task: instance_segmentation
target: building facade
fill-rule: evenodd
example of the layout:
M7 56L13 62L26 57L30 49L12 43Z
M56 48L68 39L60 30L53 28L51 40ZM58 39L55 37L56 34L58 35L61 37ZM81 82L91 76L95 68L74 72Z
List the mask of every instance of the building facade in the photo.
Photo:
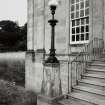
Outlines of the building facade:
M57 57L60 61L60 68L61 76L62 88L63 94L69 93L67 92L70 91L70 77L71 67L70 63L78 54L82 50L84 46L88 45L94 38L102 39L105 40L105 1L103 0L59 0L59 5L56 10L55 17L59 22L57 24L55 28L55 39L56 55ZM26 89L36 91L34 92L40 93L41 91L41 86L43 78L43 62L48 55L49 53L51 37L51 28L49 24L48 25L48 20L52 18L51 17L50 10L48 6L48 1L50 0L28 0L28 29L27 44L26 63Z

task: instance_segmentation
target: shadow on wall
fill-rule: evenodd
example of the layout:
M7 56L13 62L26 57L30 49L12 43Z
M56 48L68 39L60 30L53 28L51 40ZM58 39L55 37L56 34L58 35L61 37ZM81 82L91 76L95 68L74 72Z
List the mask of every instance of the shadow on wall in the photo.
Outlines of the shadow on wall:
M25 52L10 52L8 53L0 53L0 79L2 79L13 82L16 82L16 85L19 85L24 86L25 84Z

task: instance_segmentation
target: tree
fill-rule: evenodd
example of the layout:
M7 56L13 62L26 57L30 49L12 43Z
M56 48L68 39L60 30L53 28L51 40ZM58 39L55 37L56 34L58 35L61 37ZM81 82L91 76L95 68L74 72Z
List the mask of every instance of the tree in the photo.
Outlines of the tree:
M18 50L25 51L27 48L27 24L28 23L24 24L25 25L21 27L19 26L18 25L16 22L8 20L4 20L0 22L0 45L2 45L3 47L0 46L0 50L3 51L14 51Z
M0 26L3 32L18 32L19 31L19 27L17 23L13 21L8 20L4 20L0 22Z
M24 24L24 26L20 28L20 39L18 44L18 48L21 50L26 50L27 48L27 24L28 23Z

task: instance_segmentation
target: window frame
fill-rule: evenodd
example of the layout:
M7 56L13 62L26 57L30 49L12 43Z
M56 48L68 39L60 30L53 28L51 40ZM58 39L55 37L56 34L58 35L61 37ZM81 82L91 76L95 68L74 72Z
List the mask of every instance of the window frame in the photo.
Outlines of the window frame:
M73 4L71 4L72 0L70 3L70 44L82 44L89 43L90 30L90 19L89 18L90 18L89 14L90 14L90 7L89 2L91 1L87 0L77 0L80 2L76 2L76 0L75 1L75 3ZM80 23L77 27L76 23L78 19L81 23L82 19L84 19L85 23L84 25L80 25ZM80 11L83 10L84 10L84 16L82 17L80 17ZM79 27L81 32L80 31L77 35L76 28L78 27ZM84 2L84 8L81 9L80 5L81 7L81 2ZM76 12L79 11L79 18L76 18ZM86 15L86 9L89 9L88 11L89 11L88 15L86 17L85 13ZM75 34L72 34L72 29L75 28ZM81 39L81 35L83 35L84 33L84 40L80 40ZM74 19L72 19L71 14L74 13L74 17L75 15ZM72 39L73 35L75 35L75 40L74 42ZM78 42L76 39L77 37L76 36L79 35L79 40ZM89 30L87 33L85 28L87 27L86 26L88 26L88 30ZM79 9L77 11L76 6L77 5L79 5ZM74 5L74 11L71 11L71 7L73 7ZM88 5L86 8L86 3L85 5L86 1L88 1ZM84 32L81 31L81 28L84 27ZM74 21L75 25L76 26L72 26L73 21ZM88 23L87 25L86 20L88 18ZM88 39L85 38L89 37L88 38ZM87 35L89 36L86 36Z

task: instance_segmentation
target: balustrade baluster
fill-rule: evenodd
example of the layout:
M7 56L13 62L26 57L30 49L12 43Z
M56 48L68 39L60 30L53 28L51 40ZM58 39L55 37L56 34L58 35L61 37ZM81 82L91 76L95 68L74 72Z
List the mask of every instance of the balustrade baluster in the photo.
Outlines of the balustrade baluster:
M69 88L70 89L69 85L70 87L69 81L70 83L69 79L70 81L69 74L70 76L69 65L70 64L68 60L68 95L70 92Z
M78 77L77 70L78 66L78 62L76 62L76 86L78 83L78 78L77 75Z
M72 66L73 62L71 62L71 74L70 72L71 76L71 92L72 90Z

